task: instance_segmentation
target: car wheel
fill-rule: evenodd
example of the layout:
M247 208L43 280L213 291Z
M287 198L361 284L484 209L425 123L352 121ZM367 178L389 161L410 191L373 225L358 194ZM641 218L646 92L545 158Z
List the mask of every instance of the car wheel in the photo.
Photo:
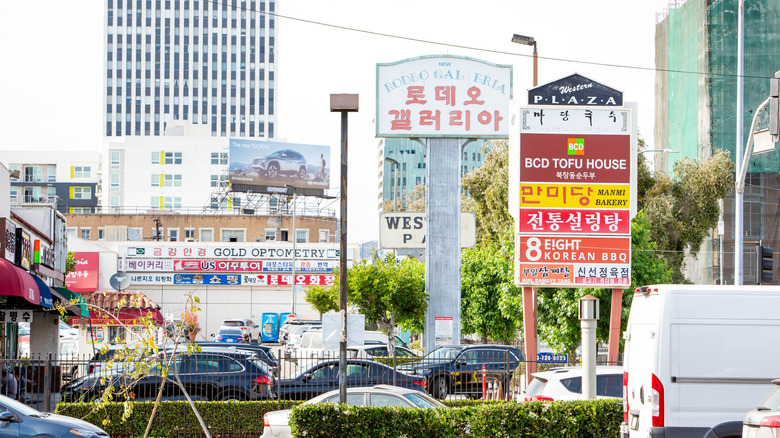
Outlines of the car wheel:
M234 401L241 401L245 400L238 394L230 393L226 393L224 394L218 398L221 401L231 402Z
M449 385L447 379L444 377L436 377L433 381L432 389L434 397L442 400L446 398L449 393Z
M306 179L307 175L307 172L305 166L302 166L299 170L299 171L298 175L300 179Z
M278 176L279 170L279 165L276 163L272 163L268 165L268 168L267 173L269 177L274 178Z

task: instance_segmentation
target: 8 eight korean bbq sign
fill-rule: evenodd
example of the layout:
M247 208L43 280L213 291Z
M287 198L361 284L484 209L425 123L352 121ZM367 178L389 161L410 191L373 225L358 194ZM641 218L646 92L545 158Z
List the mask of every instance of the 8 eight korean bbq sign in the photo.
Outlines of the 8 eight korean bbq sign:
M508 138L508 116L509 102L512 97L512 66L494 64L479 60L465 57L436 55L413 58L386 64L377 64L377 113L376 117L377 137L409 137Z

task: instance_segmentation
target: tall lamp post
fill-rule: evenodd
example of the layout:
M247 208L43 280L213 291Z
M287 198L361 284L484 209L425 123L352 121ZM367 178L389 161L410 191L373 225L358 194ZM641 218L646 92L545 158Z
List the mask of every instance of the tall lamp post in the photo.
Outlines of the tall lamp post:
M394 207L394 211L398 212L398 189L397 172L399 164L397 160L387 157L383 159L391 164L391 177L393 181L393 191Z
M330 94L330 106L331 112L341 112L341 165L340 169L341 173L340 231L340 257L339 270L340 274L339 301L340 339L339 364L339 395L340 403L346 403L346 358L347 324L346 306L347 298L347 178L348 112L358 112L359 104L359 94Z
M511 42L520 44L524 45L533 46L533 87L536 87L538 83L538 60L537 45L536 40L532 37L518 34L514 34L511 40Z

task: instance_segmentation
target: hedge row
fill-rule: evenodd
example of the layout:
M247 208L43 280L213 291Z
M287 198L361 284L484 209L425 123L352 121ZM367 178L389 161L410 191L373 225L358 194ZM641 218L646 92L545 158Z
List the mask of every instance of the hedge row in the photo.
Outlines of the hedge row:
M437 410L342 406L333 404L305 405L295 409L291 415L291 425L296 435L311 438L351 438L374 437L436 438L553 437L618 437L623 405L619 402L606 400L566 402L539 402L527 403L459 400L445 402L456 409ZM270 411L293 408L301 403L297 401L254 401L250 402L194 402L213 437L256 438L263 432L263 415ZM111 403L92 414L93 403L62 403L57 406L57 413L84 419L103 428L114 438L142 437L153 407L153 402L134 402L132 415L125 421L121 421L124 408L122 403ZM184 401L160 402L150 436L157 437L203 436L199 424L188 404Z
M620 402L604 400L595 401L518 403L514 402L487 403L446 410L402 409L387 407L358 407L329 404L305 405L293 410L290 421L294 436L304 436L308 438L367 438L371 437L438 438L456 438L465 437L476 438L529 437L554 438L569 437L576 438L591 437L598 438L619 436L619 426L622 420L622 406Z
M266 412L291 408L301 403L297 401L281 401L205 402L194 403L213 437L256 438L262 433L264 425L263 417ZM92 403L59 403L56 409L56 413L83 419L102 428L113 438L126 438L143 437L154 403L150 402L132 402L132 415L123 422L124 405L120 403L109 403L95 412L91 412L94 407ZM186 401L164 401L157 409L150 436L163 437L203 436L197 419Z

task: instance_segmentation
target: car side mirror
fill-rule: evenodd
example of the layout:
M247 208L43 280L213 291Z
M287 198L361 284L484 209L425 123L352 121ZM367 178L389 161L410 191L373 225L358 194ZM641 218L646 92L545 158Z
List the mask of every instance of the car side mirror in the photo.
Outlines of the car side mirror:
M455 365L456 367L460 367L466 365L466 363L467 363L465 359L460 358L455 360Z
M16 419L15 418L13 413L9 411L5 411L5 412L0 413L0 421L5 422L12 422Z
M215 336L215 334L213 333L209 335L211 336L210 337L214 338Z
M312 375L310 373L306 373L302 375L302 380L305 382L307 382L311 380L312 379Z

